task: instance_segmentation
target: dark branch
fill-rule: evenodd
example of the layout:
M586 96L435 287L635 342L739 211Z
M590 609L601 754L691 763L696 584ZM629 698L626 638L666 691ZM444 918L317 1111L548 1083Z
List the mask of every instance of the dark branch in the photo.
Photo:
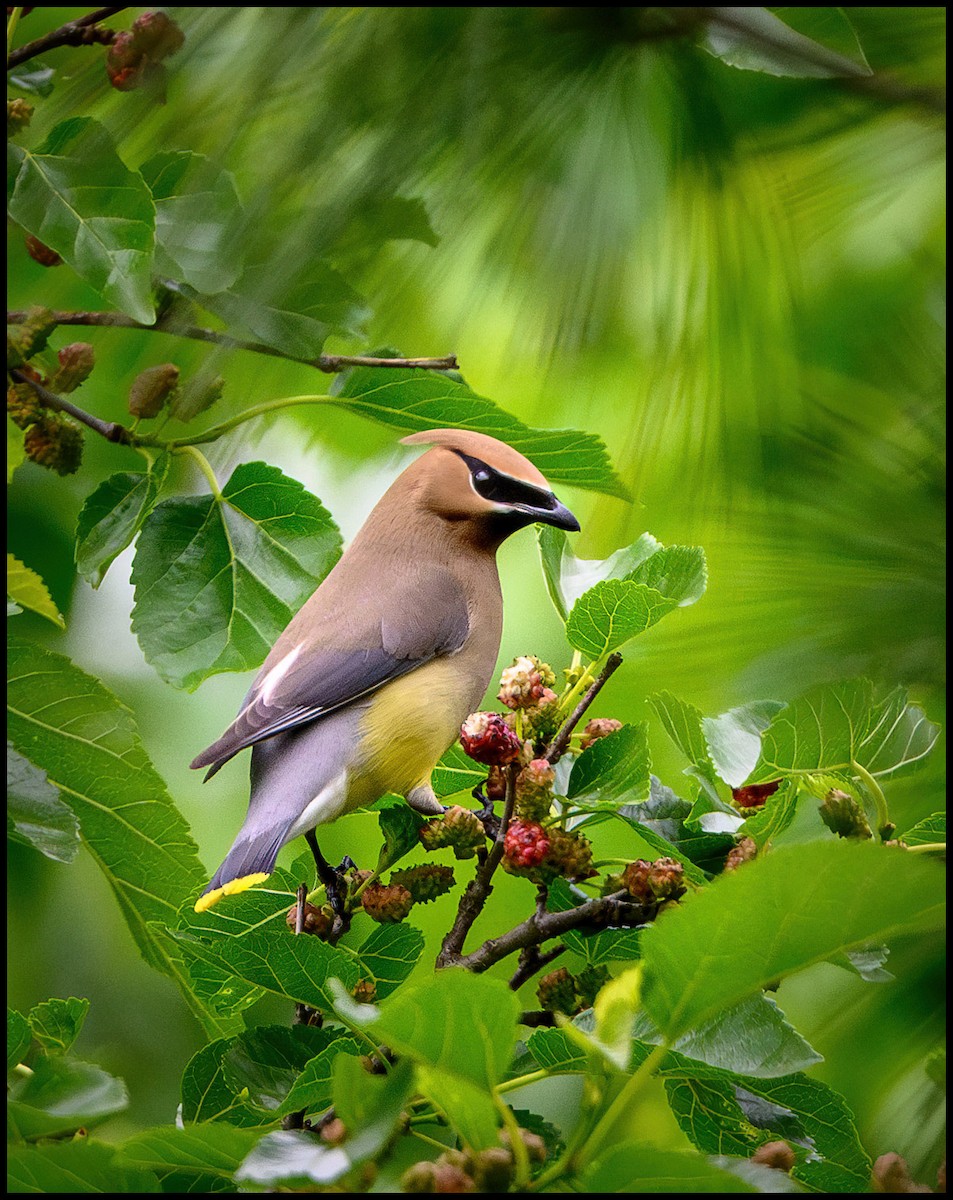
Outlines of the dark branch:
M43 53L63 45L77 46L98 41L112 40L113 31L100 31L95 28L99 23L123 11L124 7L98 9L64 25L14 50L9 54L7 62L8 70Z
M616 652L609 656L602 671L583 696L576 708L559 730L548 747L544 756L549 763L555 763L565 751L573 732L579 721L607 681L623 661L622 656Z
M52 392L40 383L14 368L9 375L18 383L28 384L45 406L64 412L111 442L126 445L135 445L137 440L134 434L123 425L113 422L107 422L81 409L64 398Z
M52 316L57 325L122 328L163 333L301 363L332 374L354 366L440 370L459 370L459 364L456 356L401 358L383 358L363 356L325 355L310 359L290 355L266 344L241 340L220 332L203 327L181 323L171 315L160 316L154 324L144 324L118 313L94 311L57 311ZM8 311L7 324L17 324L27 319L26 311Z

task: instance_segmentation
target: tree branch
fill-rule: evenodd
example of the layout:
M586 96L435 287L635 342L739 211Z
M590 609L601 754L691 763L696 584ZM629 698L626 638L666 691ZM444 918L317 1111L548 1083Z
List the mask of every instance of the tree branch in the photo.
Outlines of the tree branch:
M574 710L561 727L548 747L543 757L552 764L558 761L566 749L574 729L601 689L623 661L621 654L615 652L608 657L602 671L585 693Z
M28 384L34 391L45 406L65 412L110 442L132 446L139 444L139 439L126 427L118 423L105 421L89 413L48 389L40 383L17 369L11 369L10 376L18 383Z
M105 40L99 33L111 35L109 41L115 36L113 31L98 31L94 28L101 22L123 11L124 7L98 9L64 25L16 49L8 55L7 64L8 70L43 53L63 45L77 46Z
M158 332L301 363L330 374L340 372L352 366L441 370L459 370L459 364L456 355L437 357L389 358L342 355L323 355L311 359L294 356L262 343L245 341L205 327L181 323L169 315L161 316L151 325L138 322L120 313L96 311L56 311L51 315L57 325L132 329L150 332ZM22 323L28 315L22 309L7 313L7 324Z

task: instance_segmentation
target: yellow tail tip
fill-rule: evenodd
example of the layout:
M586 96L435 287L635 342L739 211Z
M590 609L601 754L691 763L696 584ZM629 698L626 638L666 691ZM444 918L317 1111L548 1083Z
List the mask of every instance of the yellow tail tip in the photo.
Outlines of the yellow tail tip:
M242 892L265 880L269 877L269 873L257 872L231 880L222 886L206 893L199 897L195 903L194 908L195 913L201 913L209 909L223 896Z

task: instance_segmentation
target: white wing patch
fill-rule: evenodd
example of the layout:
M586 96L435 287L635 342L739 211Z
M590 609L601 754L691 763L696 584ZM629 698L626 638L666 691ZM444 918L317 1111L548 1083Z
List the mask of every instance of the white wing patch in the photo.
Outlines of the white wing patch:
M269 704L275 689L281 680L285 676L300 654L301 646L297 645L282 658L266 675L259 690L254 698L253 703L259 700L266 705Z

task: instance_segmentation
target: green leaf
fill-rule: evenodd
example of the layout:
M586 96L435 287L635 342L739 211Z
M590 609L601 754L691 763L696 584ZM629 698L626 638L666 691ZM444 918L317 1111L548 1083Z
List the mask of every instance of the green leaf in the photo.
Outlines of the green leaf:
M704 731L702 713L694 706L679 699L669 692L663 691L648 696L647 701L652 707L672 741L685 755L701 776L713 784L718 777L711 759Z
M719 777L732 788L741 786L750 774L758 760L761 748L761 736L776 715L784 706L783 702L771 700L751 702L713 718L704 717L701 722L710 758Z
M232 174L216 166L205 156L187 150L158 153L140 166L140 173L151 191L156 211L156 268L161 274L190 285L201 293L216 293L229 288L242 273L242 210Z
M284 280L276 279L272 266L248 267L237 282L226 290L208 294L187 286L181 288L184 294L225 322L230 335L260 342L290 357L310 362L320 356L328 335L335 333L357 336L367 311L359 295L328 264L318 261L309 266L306 282L289 291Z
M906 691L899 687L880 700L875 699L873 686L866 678L821 685L809 690L782 709L763 733L760 759L746 783L760 783L786 775L825 771L849 770L855 762L877 778L893 775L923 760L933 748L940 728L928 720L918 707L907 703Z
M417 1088L439 1111L444 1113L466 1146L478 1151L499 1144L499 1120L494 1102L489 1093L470 1080L443 1068L417 1063Z
M164 456L147 472L122 472L113 475L101 483L86 500L77 520L75 558L79 573L95 588L99 586L109 566L117 556L131 544L154 505L168 466L168 456Z
M150 324L156 319L150 291L154 242L155 210L150 192L139 174L128 170L117 154L111 137L104 127L89 117L75 117L59 123L35 152L10 144L10 153L19 168L8 211L14 220L56 252L107 301L137 321Z
M24 1059L32 1044L32 1034L29 1023L18 1011L8 1008L7 1013L7 1062L8 1070L14 1067Z
M441 373L389 368L358 368L341 374L335 382L331 403L409 433L438 428L466 429L489 434L511 445L532 461L552 485L564 484L630 499L629 493L612 468L603 441L594 435L573 430L547 430L530 428L504 410Z
M23 443L23 432L11 419L8 414L6 419L8 436L7 441L7 474L8 486L11 482L15 471L25 460L26 456Z
M671 789L663 785L654 775L650 777L650 795L643 803L625 805L620 814L637 822L640 830L646 830L662 838L692 862L708 870L720 869L724 857L734 844L734 837L722 832L706 832L692 818L697 806L679 796Z
M610 580L596 584L586 592L573 606L566 623L566 637L572 647L585 653L593 660L601 659L653 625L678 606L677 601L667 598L660 592L646 585L624 580Z
M872 74L851 26L842 9L825 9L829 21L837 23L834 29L822 28L818 36L834 34L833 41L849 49L851 57L798 32L765 7L741 8L718 8L705 10L706 20L702 45L712 54L733 67L764 72L771 75L810 78L864 77ZM795 13L796 9L775 11Z
M140 533L132 572L136 601L131 622L146 658L169 684L191 690L213 673L258 667L290 620L341 555L341 536L328 511L297 482L261 462L237 467L220 496L179 497L159 503L148 516Z
M671 1049L688 1058L735 1073L762 1078L773 1078L805 1070L823 1059L789 1023L775 1002L767 996L755 995L722 1010L709 1020L675 1040ZM655 1044L662 1040L649 1015L641 1011L636 1017L633 1034L637 1039Z
M410 975L419 959L424 947L424 938L422 932L404 922L398 924L376 925L357 951L362 970L376 985L376 1000L384 1000Z
M575 556L566 533L551 526L539 526L536 531L547 589L554 604L564 622L575 603L582 595L597 583L605 580L626 578L647 559L661 549L661 545L650 533L644 533L632 544L616 551L605 560L586 560Z
M89 1008L89 1000L72 997L68 999L51 999L35 1006L28 1015L28 1019L34 1039L47 1051L64 1052L70 1048L78 1035L83 1024Z
M225 1122L230 1125L246 1128L257 1128L274 1123L278 1113L269 1115L251 1106L246 1097L237 1095L227 1079L223 1062L235 1038L219 1038L202 1047L190 1060L183 1073L181 1085L181 1119L187 1123Z
M264 1110L269 1116L276 1115L305 1065L328 1046L335 1035L329 1031L305 1025L283 1026L255 1026L236 1036L220 1061L225 1081L236 1095L242 1094L249 1104Z
M458 744L454 744L442 756L433 773L431 780L435 793L439 799L464 791L472 792L474 788L486 781L488 772L466 754Z
M647 738L647 723L643 722L636 725L627 724L603 738L599 738L583 751L572 765L567 792L568 799L578 805L590 800L630 803L647 798L650 791L649 752Z
M426 819L409 807L402 797L394 796L394 803L385 806L378 801L376 810L383 839L377 867L379 873L392 866L413 849L420 845L418 832Z
M16 1145L8 1147L7 1165L9 1193L27 1193L65 1194L74 1193L102 1193L114 1195L128 1193L156 1193L162 1190L156 1176L149 1171L124 1163L118 1147L84 1139L60 1143L49 1142L39 1145Z
M486 975L477 975L455 968L436 971L432 977L401 988L380 1006L380 1015L372 1027L374 1035L396 1051L422 1063L461 1077L487 1092L502 1078L515 1046L520 1003L504 982Z
M761 808L754 808L737 831L737 835L751 837L760 849L767 845L792 823L796 814L799 789L797 781L788 779L782 782L777 791L767 797Z
M13 639L8 650L8 734L14 747L45 773L79 818L82 839L109 882L145 961L175 979L197 1019L214 1029L217 1020L191 989L184 966L154 927L175 922L177 910L187 897L199 894L206 877L185 822L172 802L142 746L132 713L105 687L62 656Z
M14 555L7 553L7 596L22 608L28 609L44 617L65 630L65 621L53 602L46 585L39 575L21 562Z
M901 835L901 840L909 846L938 843L946 843L946 825L945 812L936 812L919 821L910 829Z
M90 1128L126 1108L128 1100L125 1084L96 1066L72 1058L60 1056L38 1056L32 1066L32 1073L27 1076L14 1076L8 1091L8 1125L17 1138L24 1140L68 1134L82 1128Z
M377 1128L381 1148L390 1137L412 1088L414 1078L412 1064L404 1061L398 1061L386 1075L371 1075L361 1058L343 1055L336 1059L333 1070L333 1103L335 1112L351 1133Z
M282 1116L298 1111L319 1112L331 1105L335 1064L341 1055L358 1056L366 1052L367 1046L353 1038L339 1036L305 1064L276 1113Z
M287 931L282 935L253 931L238 939L225 938L206 942L181 932L175 934L175 941L185 943L195 955L248 982L284 997L328 1011L333 1011L333 994L329 989L329 979L339 979L347 990L353 989L361 974L356 958L313 937L295 936Z
M652 588L681 607L689 606L700 599L707 587L707 566L703 550L699 547L672 546L659 549L624 577L632 582L644 584Z
M585 1049L562 1029L536 1029L527 1041L527 1048L537 1064L551 1074L582 1073L588 1070L590 1059Z
M588 966L597 966L616 961L632 961L641 957L640 942L640 931L636 929L620 929L618 930L605 930L596 934L584 935L576 930L570 930L563 934L561 939L569 949L578 954L586 960Z
M235 1183L251 1186L241 1190L312 1190L313 1185L331 1185L341 1179L358 1164L377 1154L380 1148L379 1130L373 1128L358 1133L339 1146L327 1146L309 1132L293 1130L271 1132L258 1142L235 1173Z
M8 835L11 839L31 846L56 861L73 862L80 844L79 824L74 813L61 799L58 790L49 782L45 773L20 754L7 742L7 813Z
M169 1193L193 1193L236 1192L233 1174L261 1135L257 1131L241 1129L221 1122L183 1128L165 1127L147 1130L128 1139L116 1149L116 1164L128 1171L150 1172L160 1181L162 1191Z
M577 1179L577 1190L590 1193L677 1193L682 1195L708 1193L753 1193L758 1189L722 1168L714 1165L701 1155L681 1151L657 1149L648 1145L629 1141L613 1146L591 1163Z
M870 1161L859 1141L853 1115L842 1098L827 1085L799 1072L775 1078L762 1078L728 1072L693 1061L670 1051L658 1069L676 1120L695 1145L702 1151L748 1158L759 1145L779 1139L787 1141L798 1158L790 1174L813 1191L836 1193L869 1191ZM649 1053L649 1047L637 1042L632 1069Z
M913 861L914 856L874 844L820 841L776 850L745 865L743 870L721 876L642 932L642 949L646 970L643 997L645 1010L669 1037L677 1037L781 977L841 952L902 934L939 929L944 918L941 872L935 864Z
M639 855L653 861L660 857L670 857L683 864L685 880L700 887L708 882L705 872L697 866L682 845L672 842L656 831L656 822L651 819L642 821L646 805L627 805L617 811L615 815L626 823L645 845L646 849ZM687 845L694 852L697 848L697 844L693 838L688 838ZM702 843L707 849L707 842Z

